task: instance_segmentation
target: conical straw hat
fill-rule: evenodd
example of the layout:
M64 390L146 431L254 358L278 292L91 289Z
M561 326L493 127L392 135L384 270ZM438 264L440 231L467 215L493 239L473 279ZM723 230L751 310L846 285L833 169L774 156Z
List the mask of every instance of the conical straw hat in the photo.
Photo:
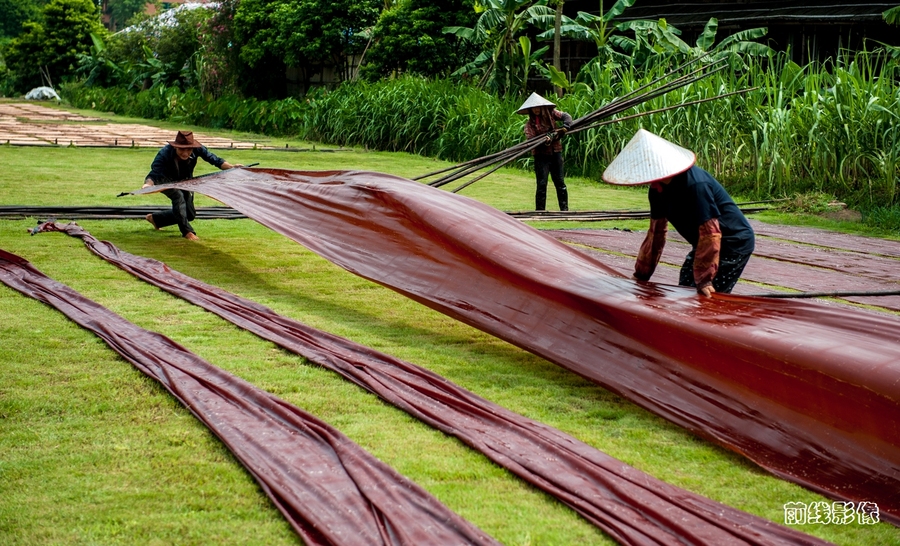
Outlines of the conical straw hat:
M538 107L553 107L557 106L537 93L532 93L528 98L516 112L519 114L527 114L527 109Z
M693 152L672 143L644 129L640 129L604 171L602 178L607 183L619 185L634 185L647 184L679 174L687 170L695 163L696 157Z

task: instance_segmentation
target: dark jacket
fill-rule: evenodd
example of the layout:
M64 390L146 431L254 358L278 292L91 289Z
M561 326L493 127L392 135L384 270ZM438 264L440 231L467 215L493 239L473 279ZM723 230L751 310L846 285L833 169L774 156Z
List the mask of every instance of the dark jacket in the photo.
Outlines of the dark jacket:
M176 153L176 148L167 143L157 154L151 166L151 170L147 177L156 185L169 183L192 178L198 157L220 169L225 160L209 152L205 147L194 148L188 160L181 160Z
M711 219L717 219L721 230L721 243L723 251L739 254L750 254L754 249L754 233L746 218L719 182L703 169L693 166L685 172L676 176L659 192L651 187L648 194L652 219L665 218L696 249L699 237L699 227Z

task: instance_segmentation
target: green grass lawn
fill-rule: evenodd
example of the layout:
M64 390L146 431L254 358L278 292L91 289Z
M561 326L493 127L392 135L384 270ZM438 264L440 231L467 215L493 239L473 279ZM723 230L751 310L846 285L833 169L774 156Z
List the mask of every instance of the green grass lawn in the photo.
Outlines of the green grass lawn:
M217 439L159 387L114 354L107 346L51 309L0 285L0 544L296 544L300 541L248 475ZM250 220L196 221L200 243L184 241L174 227L156 232L143 220L78 222L95 235L129 252L158 259L187 274L255 300L293 318L426 367L492 401L560 429L660 479L780 523L785 502L823 500L819 496L771 476L740 457L700 439L560 367L428 309L389 290L348 273ZM502 470L471 449L427 427L332 374L138 280L91 255L78 240L58 234L27 235L35 220L0 220L0 247L25 257L41 270L143 327L167 335L214 364L322 418L500 541L512 545L611 544L610 540L569 509ZM163 195L115 198L119 192L139 188L156 151L135 149L23 148L0 146L0 205L168 205ZM357 151L335 152L236 151L221 154L229 161L295 169L366 169L413 177L445 165L423 157ZM462 192L506 211L533 208L533 178L529 173L509 169L493 175ZM646 208L644 190L616 190L588 180L568 180L573 209ZM801 530L841 544L900 544L900 529L883 525L808 525ZM646 227L646 222L612 222L602 227ZM601 226L556 222L553 227ZM217 204L200 196L197 205ZM201 162L197 175L212 170Z

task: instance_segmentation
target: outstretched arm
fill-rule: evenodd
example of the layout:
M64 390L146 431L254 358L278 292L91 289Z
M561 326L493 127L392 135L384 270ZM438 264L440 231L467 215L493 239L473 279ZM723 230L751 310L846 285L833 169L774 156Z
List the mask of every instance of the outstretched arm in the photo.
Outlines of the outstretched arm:
M207 162L223 170L244 166L241 164L231 164L211 152L205 147L201 147L196 150L197 156Z

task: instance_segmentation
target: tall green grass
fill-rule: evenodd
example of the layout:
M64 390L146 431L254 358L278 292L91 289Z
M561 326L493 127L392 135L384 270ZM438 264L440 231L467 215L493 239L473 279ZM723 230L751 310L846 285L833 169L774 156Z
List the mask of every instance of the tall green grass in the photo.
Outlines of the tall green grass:
M900 202L900 86L900 64L877 52L848 53L837 59L802 67L782 57L752 61L741 70L725 71L648 102L625 114L644 112L739 90L754 89L744 94L601 127L566 139L567 168L572 174L596 178L639 127L646 128L697 152L700 163L735 191L764 199L811 191L830 194L859 207L884 206ZM150 118L308 139L385 151L403 151L455 161L477 157L503 149L522 140L523 117L514 114L521 98L502 98L455 82L402 78L371 83L349 82L333 90L317 90L301 100L261 101L231 97L208 100L195 90L157 89L130 94L122 90L69 86L64 96L76 106ZM665 66L643 72L628 69L602 74L592 90L570 94L559 100L559 107L578 118L658 76Z

